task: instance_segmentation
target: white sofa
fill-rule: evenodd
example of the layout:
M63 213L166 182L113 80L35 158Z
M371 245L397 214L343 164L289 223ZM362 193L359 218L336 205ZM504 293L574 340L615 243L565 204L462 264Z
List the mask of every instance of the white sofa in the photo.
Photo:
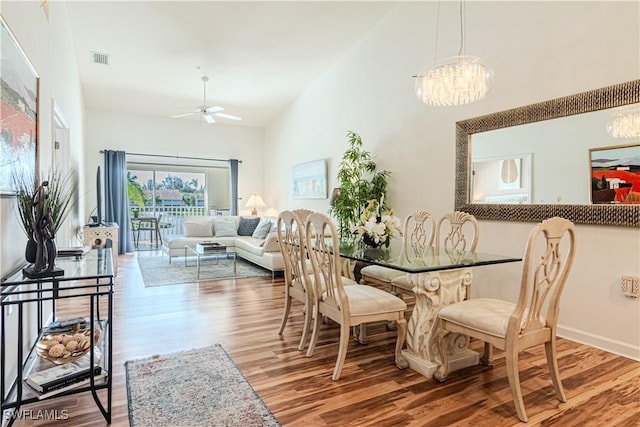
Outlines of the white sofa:
M277 239L277 234L275 230L276 218L270 217L261 217L259 226L263 230L268 229L266 237L253 233L256 237L252 235L237 235L241 220L241 216L199 216L185 218L182 235L170 235L163 238L163 252L169 256L169 262L176 256L185 257L185 245L194 245L201 242L208 241L217 242L233 248L238 256L269 270L273 273L284 270L284 262ZM246 220L257 218L255 217L242 217ZM216 231L216 224L220 225ZM233 226L227 224L233 222ZM235 229L235 233L229 231Z

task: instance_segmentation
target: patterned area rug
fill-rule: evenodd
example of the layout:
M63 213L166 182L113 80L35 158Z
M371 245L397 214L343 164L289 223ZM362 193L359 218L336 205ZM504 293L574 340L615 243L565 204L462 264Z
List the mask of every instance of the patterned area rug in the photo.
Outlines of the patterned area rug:
M281 426L277 420L252 388L221 346L217 344L209 347L125 362L130 423L131 427L227 426L249 427L266 426Z
M233 260L222 259L218 261L209 259L201 261L201 270L200 279L197 278L196 259L193 257L188 258L188 265L186 268L182 257L174 258L170 265L168 257L164 256L138 256L137 258L144 283L146 287L158 286L174 284L183 284L232 278L242 278L260 276L271 276L270 271L242 259L238 257L235 277L233 271Z

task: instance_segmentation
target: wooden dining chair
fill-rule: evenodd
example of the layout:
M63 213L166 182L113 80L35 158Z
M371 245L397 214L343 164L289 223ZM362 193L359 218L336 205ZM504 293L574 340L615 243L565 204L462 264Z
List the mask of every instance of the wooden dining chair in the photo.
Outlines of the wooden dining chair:
M409 259L415 257L421 257L432 244L435 233L435 223L430 213L425 210L414 210L405 219L403 227L401 257ZM394 294L399 292L392 287L392 280L402 276L406 276L405 272L378 265L370 265L363 267L360 271L362 276L361 283L369 285L377 286L383 289L389 290ZM401 289L399 290L402 292L411 292Z
M528 421L519 379L518 358L519 352L536 345L544 344L547 362L558 398L564 403L566 399L559 373L556 355L556 329L559 312L559 301L575 256L575 228L572 222L560 217L554 217L539 224L531 231L526 246L520 284L520 293L516 303L496 299L482 298L466 300L443 307L438 314L438 347L443 362L434 375L438 381L445 381L448 373L448 337L451 333L465 335L485 341L485 353L481 359L483 364L489 364L489 350L491 345L505 351L507 374L518 418L524 422Z
M312 356L319 336L321 315L326 316L340 325L340 339L337 359L332 377L334 381L340 378L348 348L351 327L369 322L386 321L394 321L397 325L397 337L395 349L396 367L405 368L409 365L401 353L406 336L407 325L404 315L406 304L400 299L385 291L369 286L357 284L345 287L341 273L338 236L334 223L326 215L319 213L309 215L305 228L307 250L313 268L314 304L318 314L315 318L311 340L306 356Z
M467 251L471 252L475 252L477 247L479 236L479 229L477 221L473 215L464 212L456 211L443 214L437 221L435 225L435 230L433 238L436 253L442 252L454 255ZM413 293L413 286L410 282L407 275L404 274L393 279L391 283L392 290L399 293L403 292L408 293ZM470 287L467 287L467 300Z
M283 316L278 334L282 335L288 320L293 298L303 304L304 321L303 328L298 350L304 350L311 330L311 325L314 303L308 268L311 268L308 262L303 224L294 211L284 211L279 214L277 224L277 236L284 262L285 292L285 303Z

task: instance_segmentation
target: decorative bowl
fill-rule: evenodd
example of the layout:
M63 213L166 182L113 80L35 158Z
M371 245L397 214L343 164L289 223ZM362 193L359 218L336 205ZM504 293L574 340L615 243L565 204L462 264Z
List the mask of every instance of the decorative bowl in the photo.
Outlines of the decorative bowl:
M56 364L61 364L73 362L81 358L98 342L101 335L100 327L94 326L94 338L92 343L90 328L82 331L68 332L56 334L46 334L37 342L35 347L37 355Z

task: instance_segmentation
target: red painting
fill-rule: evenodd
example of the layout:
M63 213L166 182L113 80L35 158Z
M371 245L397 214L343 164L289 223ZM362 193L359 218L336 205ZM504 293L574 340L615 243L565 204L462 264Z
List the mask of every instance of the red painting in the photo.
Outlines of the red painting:
M640 144L633 144L629 145L621 145L590 150L591 172L591 201L595 204L640 204Z
M36 168L38 85L38 76L3 19L0 18L1 24L0 35L1 51L0 90L0 194L15 194L14 176L18 174L29 177L35 177Z

